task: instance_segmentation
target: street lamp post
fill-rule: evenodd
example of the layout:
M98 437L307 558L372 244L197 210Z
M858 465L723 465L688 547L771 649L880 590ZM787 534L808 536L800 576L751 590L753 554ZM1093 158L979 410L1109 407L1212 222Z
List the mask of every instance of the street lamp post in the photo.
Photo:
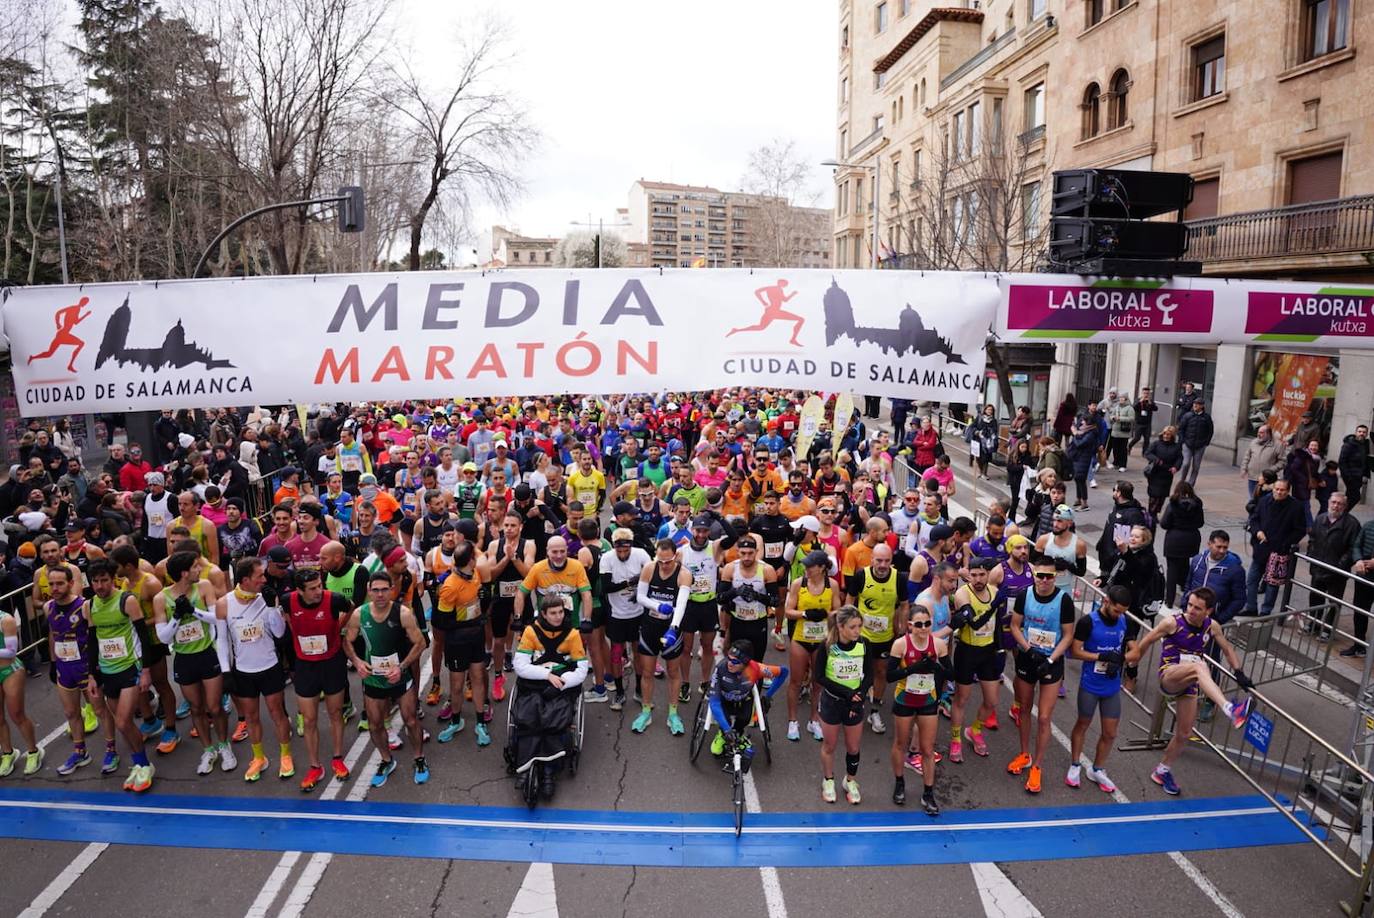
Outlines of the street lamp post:
M605 222L600 218L593 224L589 213L587 222L570 221L570 225L591 229L595 225L597 231L595 237L596 261L596 268L602 268L602 244ZM629 221L610 224L611 228L633 226Z
M835 160L823 160L820 165L835 168L860 169L873 172L873 220L871 254L871 268L878 268L880 230L879 225L880 213L879 209L881 173L879 161L875 155L873 164L843 162Z

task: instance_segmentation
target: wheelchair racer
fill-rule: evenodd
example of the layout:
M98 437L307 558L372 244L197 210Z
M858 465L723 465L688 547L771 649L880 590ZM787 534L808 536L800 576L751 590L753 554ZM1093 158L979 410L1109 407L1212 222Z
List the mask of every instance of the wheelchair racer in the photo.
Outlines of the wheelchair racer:
M789 674L788 667L763 664L752 660L752 643L745 638L732 643L723 659L718 662L713 672L709 690L710 706L713 718L720 728L711 743L711 754L718 756L724 753L727 743L733 745L739 736L744 735L754 715L752 689L762 679L765 683L764 699L770 699L785 683ZM746 737L743 752L743 769L747 771L752 760L753 750Z

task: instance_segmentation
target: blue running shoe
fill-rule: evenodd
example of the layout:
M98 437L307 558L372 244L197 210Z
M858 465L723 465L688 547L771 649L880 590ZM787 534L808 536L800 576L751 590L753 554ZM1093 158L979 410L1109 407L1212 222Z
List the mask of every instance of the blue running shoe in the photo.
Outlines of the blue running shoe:
M116 752L107 750L104 755L101 770L101 775L107 775L115 773L120 768L120 757Z
M1247 721L1251 703L1251 698L1247 696L1236 702L1233 702L1231 718L1234 729L1241 729Z
M175 715L177 720L185 719L191 714L191 705L189 701L183 698L178 704L176 708Z
M414 767L414 783L418 785L425 784L429 779L430 772L427 764L424 758L420 757L415 760Z
M389 776L397 767L394 758L379 764L376 772L371 780L371 786L375 788L381 787L385 785Z
M153 720L151 721L140 721L138 728L140 733L145 740L150 739L162 731L162 725L160 721Z
M76 769L90 764L92 760L88 752L84 750L80 751L73 751L66 761L56 768L57 773L64 776L72 774Z
M444 744L453 740L456 735L464 729L465 725L463 718L459 717L448 724L440 733L438 737L438 742Z
M1156 770L1151 772L1151 779L1157 784L1162 787L1165 792L1172 796L1176 796L1180 794L1181 790L1174 778L1171 771L1165 771L1162 775Z

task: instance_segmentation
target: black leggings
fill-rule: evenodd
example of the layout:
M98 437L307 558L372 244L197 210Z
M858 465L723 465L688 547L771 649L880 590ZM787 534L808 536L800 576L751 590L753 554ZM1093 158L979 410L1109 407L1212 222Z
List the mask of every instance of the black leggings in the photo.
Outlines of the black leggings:
M1077 499L1080 504L1086 504L1088 499L1088 492L1089 494L1086 471L1081 477L1075 473L1074 482Z
M1166 557L1166 605L1172 607L1179 592L1186 589L1190 559L1185 557Z
M1024 466L1008 467L1007 473L1010 492L1010 516L1015 518L1020 501L1022 492L1022 484L1025 472Z

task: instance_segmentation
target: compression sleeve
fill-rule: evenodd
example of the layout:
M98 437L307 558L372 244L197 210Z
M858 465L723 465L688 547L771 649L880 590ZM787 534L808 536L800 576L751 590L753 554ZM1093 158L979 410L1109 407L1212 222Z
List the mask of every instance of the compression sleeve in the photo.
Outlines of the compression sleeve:
M765 669L776 669L776 674L772 676L772 680L770 685L766 692L765 697L772 698L780 689L789 677L790 673L790 669L786 666L779 666L775 667L765 667Z
M13 660L17 655L19 647L19 639L17 634L15 635L6 635L4 638L4 645L3 650L0 650L0 660Z
M681 586L678 586L674 612L671 624L672 629L678 629L685 614L687 604L689 595L689 589Z
M268 606L266 614L266 623L269 633L275 638L280 638L284 636L286 631L286 627L284 619L279 606Z
M720 698L719 692L713 690L710 695L710 706L713 718L720 729L725 730L730 728L731 722L724 709L723 704Z
M142 657L141 663L144 668L152 667L154 660L154 646L146 619L141 618L132 622L136 634L140 642Z
M657 612L659 603L651 599L648 594L649 583L642 579L638 581L637 594L637 600L640 606L649 611L653 612Z
M175 636L177 628L177 623L173 620L169 620L156 624L155 629L157 635L161 642L166 645L170 645L174 643Z

